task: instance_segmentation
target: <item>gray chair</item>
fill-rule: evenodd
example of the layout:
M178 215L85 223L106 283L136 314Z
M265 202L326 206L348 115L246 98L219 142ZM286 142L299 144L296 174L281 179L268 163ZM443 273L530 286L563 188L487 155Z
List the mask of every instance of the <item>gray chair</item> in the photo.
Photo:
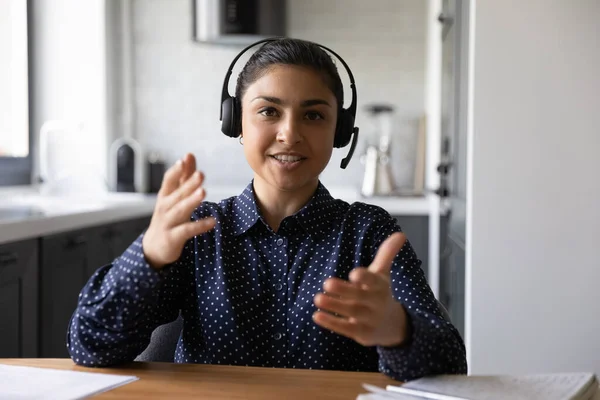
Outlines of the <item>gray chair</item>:
M157 327L152 333L150 343L144 351L136 357L135 361L154 362L173 362L177 343L183 327L183 320L180 315L175 321ZM449 314L441 302L437 301L439 309L443 316L447 321L451 321Z
M175 321L157 327L152 333L150 343L144 351L136 357L135 361L154 362L174 362L174 355L179 337L183 327L183 319L180 315Z
M451 318L449 313L442 303L439 300L437 301L438 307L442 315L447 321L451 322Z

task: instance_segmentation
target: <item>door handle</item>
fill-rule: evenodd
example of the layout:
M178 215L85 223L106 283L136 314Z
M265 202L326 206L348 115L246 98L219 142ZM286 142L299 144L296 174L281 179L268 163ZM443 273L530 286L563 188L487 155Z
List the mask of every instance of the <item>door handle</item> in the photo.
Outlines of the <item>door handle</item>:
M87 243L87 238L83 235L75 235L77 236L69 237L67 240L66 245L65 243L65 248L69 249L81 246Z
M445 198L449 196L450 194L449 189L445 187L441 187L439 188L434 190L434 193L443 198Z
M103 238L108 240L120 237L122 233L115 229L110 229L103 233Z
M453 18L449 16L447 16L442 13L440 13L437 18L440 23L444 24L453 22Z
M441 162L437 167L437 172L441 174L442 175L447 175L449 172L452 166L452 162Z
M0 253L0 268L3 268L8 267L17 263L18 261L18 256L15 252L11 252L9 253Z

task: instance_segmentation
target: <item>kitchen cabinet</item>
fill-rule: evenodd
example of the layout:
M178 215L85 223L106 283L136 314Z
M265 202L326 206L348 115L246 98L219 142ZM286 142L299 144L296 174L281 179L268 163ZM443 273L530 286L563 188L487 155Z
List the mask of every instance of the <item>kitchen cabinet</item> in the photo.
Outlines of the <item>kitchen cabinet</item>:
M115 258L119 257L147 226L150 218L142 218L129 221L89 228L41 238L41 269L40 273L41 285L41 357L59 358L69 356L66 347L66 334L69 322L77 304L80 291L95 271L104 265L112 263Z
M36 357L38 353L38 328L38 249L36 240L32 239L0 245L0 357L10 358L29 357Z
M150 221L150 216L97 226L0 245L0 358L19 357L68 357L66 346L66 336L69 321L76 307L80 291L97 269L112 262L146 229ZM395 215L396 220L409 239L422 263L423 272L427 275L429 258L429 217L425 215ZM445 294L464 292L464 284L459 287L464 278L460 279L461 270L447 279L442 279L442 283L448 282L449 286L441 291ZM460 301L450 301L451 296L442 299L454 319L459 317ZM462 265L459 261L451 265L448 257L448 267L442 267L442 271L452 271L452 265Z
M452 0L444 0L442 4L442 12L438 18L441 25L442 50L441 55L441 132L442 144L438 171L440 175L440 189L436 192L444 198L451 211L449 216L447 234L442 236L442 252L440 258L440 301L447 308L453 323L464 337L465 302L464 295L466 223L467 185L467 120L466 103L468 87L466 78L468 70L466 65L468 46L465 26L469 26L464 18L468 13L467 2Z
M68 357L66 346L66 337L68 324L77 304L79 294L84 285L97 269L109 263L122 254L131 243L146 229L150 220L150 216L140 218L30 239L0 245L0 358L39 357Z
M459 241L454 238L448 226L450 215L440 216L440 243L441 247L440 262L440 283L439 300L447 310L452 322L464 338L465 275L464 250ZM411 215L409 216L394 216L397 222L410 241L418 257L422 262L422 268L426 277L428 276L429 260L429 216Z
M452 322L464 338L465 304L465 259L464 242L455 233L450 225L453 220L449 217L442 221L442 234L440 240L441 247L440 262L440 293L439 300L447 310Z
M89 244L87 250L88 261L86 265L85 282L89 279L95 271L104 265L111 263L116 258L120 256L137 238L147 227L150 221L150 217L147 217L108 225L95 228L88 229Z
M421 266L427 278L428 273L429 253L429 217L426 215L409 215L405 216L393 216L410 242L417 256L422 262Z
M41 325L40 329L41 345L41 356L55 358L69 357L65 345L66 332L69 319L76 306L79 292L85 280L87 264L88 259L86 254L89 235L82 231L76 231L41 238L41 260L40 277L41 299Z
M440 281L442 285L441 294L442 292L442 303L447 309L450 316L451 320L464 339L465 311L465 268L464 251L454 240L448 240L448 254L446 260L442 265Z
M422 268L426 278L428 278L429 266L429 215L395 215L394 217L411 244L417 256L422 262L421 268ZM445 238L447 233L447 225L448 217L443 215L442 214L440 223L441 239Z

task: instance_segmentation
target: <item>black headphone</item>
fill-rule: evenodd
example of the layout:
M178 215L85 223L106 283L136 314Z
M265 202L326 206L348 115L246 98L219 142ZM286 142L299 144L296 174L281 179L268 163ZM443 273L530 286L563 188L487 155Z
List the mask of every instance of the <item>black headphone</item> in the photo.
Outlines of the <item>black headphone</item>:
M352 140L351 147L347 156L341 161L341 168L346 168L354 152L357 143L359 128L354 126L357 104L357 94L353 75L350 69L344 60L332 50L324 46L314 43L318 46L334 55L343 65L349 77L352 91L352 101L350 107L345 110L341 104L336 125L336 129L334 141L334 147L339 148L344 147ZM238 99L229 95L228 91L228 87L233 68L238 59L250 48L262 43L277 41L283 38L268 38L256 42L243 49L233 60L227 72L222 89L220 121L222 121L222 125L221 129L224 134L230 137L238 137L241 130L241 115Z

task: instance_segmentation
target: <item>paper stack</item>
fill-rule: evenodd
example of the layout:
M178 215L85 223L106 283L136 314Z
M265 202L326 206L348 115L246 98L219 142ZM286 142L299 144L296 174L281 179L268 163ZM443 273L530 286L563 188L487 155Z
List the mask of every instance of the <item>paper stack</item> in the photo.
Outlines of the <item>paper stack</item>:
M440 375L418 379L399 386L388 385L385 389L366 384L362 385L371 393L358 395L357 400L409 400L422 399L445 400L537 400L600 400L599 383L594 373L556 373L558 374L514 375L501 375L495 376L485 375Z
M115 388L122 385L138 380L136 376L125 376L109 374L40 368L33 367L15 366L0 364L0 399L29 400L27 399L46 400L57 399L72 400L86 398Z

